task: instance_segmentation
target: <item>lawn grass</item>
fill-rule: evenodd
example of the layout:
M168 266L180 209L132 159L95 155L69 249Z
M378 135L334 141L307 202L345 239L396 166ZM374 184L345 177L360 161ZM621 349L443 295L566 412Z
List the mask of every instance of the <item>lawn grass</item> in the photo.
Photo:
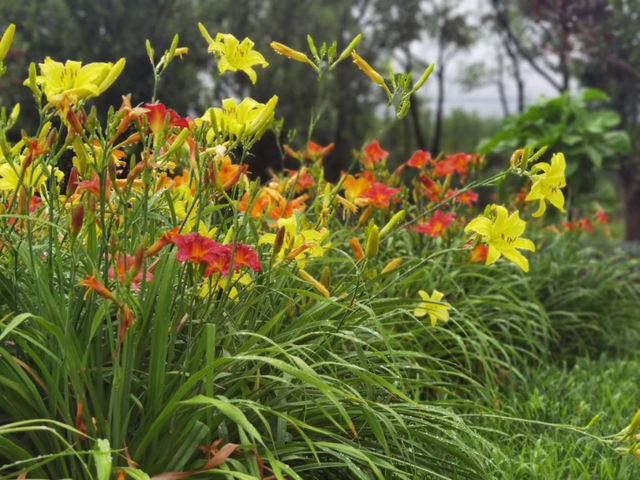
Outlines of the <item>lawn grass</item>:
M579 432L543 424L587 426L597 414L601 416L586 432L599 437L606 437L617 433L627 426L638 408L637 398L640 381L640 358L616 358L603 356L593 361L583 356L572 368L565 365L544 365L525 373L526 382L514 381L506 385L499 398L499 405L506 416L522 420L482 419L483 425L493 429L492 439L501 449L495 460L498 477L513 479L577 479L581 478L616 479L640 478L640 463L630 455L622 455L613 448L624 446L616 443L608 444Z

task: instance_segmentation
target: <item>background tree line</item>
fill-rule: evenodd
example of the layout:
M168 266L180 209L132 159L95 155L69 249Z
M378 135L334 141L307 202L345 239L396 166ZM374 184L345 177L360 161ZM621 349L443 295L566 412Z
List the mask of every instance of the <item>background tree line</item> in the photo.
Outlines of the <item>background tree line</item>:
M521 114L533 99L526 96L531 79L526 77L525 65L560 93L582 87L598 87L607 93L629 136L636 139L640 98L640 58L637 27L640 0L470 0L458 3L445 0L137 0L4 0L0 6L0 31L11 21L17 25L16 41L7 61L8 73L0 84L0 100L4 106L19 101L23 107L21 126L28 130L37 119L23 82L30 62L38 62L48 55L58 60L69 58L84 61L112 61L125 56L128 63L116 87L91 102L103 112L120 102L119 94L131 92L134 104L152 99L152 75L144 45L147 38L158 52L167 47L175 32L180 35L180 45L189 47L189 57L169 68L160 85L158 99L182 114L198 116L208 107L229 96L250 96L262 102L275 93L280 97L278 112L285 120L283 139L302 148L309 134L308 110L317 105L320 90L315 73L307 66L277 56L267 45L274 40L306 52L307 33L318 43L337 41L341 48L360 32L365 35L357 51L383 73L390 59L395 70L420 74L429 62L438 65L431 80L437 88L434 99L416 95L409 115L382 132L381 125L393 118L391 109L383 109L384 95L356 68L343 65L327 76L320 108L324 115L314 127L313 140L322 143L336 142L336 147L326 163L331 177L351 163L352 151L376 135L401 163L418 147L433 152L474 149L481 138L493 135L499 127L498 120L488 120L461 110L446 113L444 106L449 83L458 80L470 88L494 83L504 114ZM212 32L232 32L237 38L250 37L272 66L259 72L259 80L255 86L242 74L220 77L196 26L200 21ZM620 163L617 176L630 239L640 239L640 191L638 144L632 141L631 151ZM462 78L452 78L451 65L464 59L463 52L479 41L492 46L491 55L479 64L469 64ZM261 162L276 168L282 164L274 139L259 145ZM511 107L504 93L515 88L517 100ZM433 47L426 59L422 47L427 40Z

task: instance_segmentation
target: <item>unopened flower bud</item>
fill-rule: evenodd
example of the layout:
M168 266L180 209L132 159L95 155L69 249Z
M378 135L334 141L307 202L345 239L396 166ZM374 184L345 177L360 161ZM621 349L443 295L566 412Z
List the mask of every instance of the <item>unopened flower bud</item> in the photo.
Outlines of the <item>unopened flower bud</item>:
M296 61L306 63L309 61L307 55L301 52L294 50L291 48L278 42L273 41L270 45L275 52L281 55L283 55Z
M382 269L381 274L385 274L395 270L401 266L403 262L404 261L400 258L396 258L392 260Z
M365 257L365 253L359 241L356 237L352 237L349 241L350 245L352 249L354 258L358 261L364 258Z
M394 227L405 219L406 214L407 213L403 210L398 211L383 228L380 232L380 238L384 238L388 234L389 234Z
M278 231L275 238L274 245L273 249L274 255L277 255L282 249L284 242L285 234L286 232L285 227L281 227Z
M413 87L412 92L415 92L419 90L427 80L433 71L435 66L434 64L430 64L427 68L423 74Z
M76 168L77 167L72 167L72 168L69 175L66 186L66 193L67 197L72 196L75 191L78 184L78 172Z
M328 298L330 297L330 293L328 289L321 283L314 278L308 273L304 270L300 268L299 274L302 279L310 284L318 291L323 295Z
M8 52L14 36L15 30L15 24L10 24L2 36L0 40L0 62L2 62Z
M84 207L82 203L79 203L73 210L72 214L70 230L71 235L74 239L78 236L82 228L84 219Z
M325 266L322 271L321 274L320 283L328 290L330 289L331 283L331 272L329 267Z
M370 259L374 258L378 253L380 237L379 228L375 225L373 225L368 236L367 240L365 253L367 258Z

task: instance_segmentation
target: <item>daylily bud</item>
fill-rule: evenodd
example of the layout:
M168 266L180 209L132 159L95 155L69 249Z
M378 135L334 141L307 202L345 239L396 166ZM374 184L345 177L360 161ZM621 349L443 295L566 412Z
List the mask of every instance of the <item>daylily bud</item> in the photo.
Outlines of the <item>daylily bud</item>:
M383 238L390 233L393 228L398 224L404 220L407 213L403 210L398 211L383 228L380 232L380 237Z
M117 177L117 173L116 166L115 162L113 158L110 158L108 164L108 171L109 177L112 183L116 185Z
M323 284L319 282L304 270L300 268L299 273L301 278L310 284L323 295L328 298L330 297L330 292Z
M395 270L402 265L403 261L401 258L396 258L392 260L382 269L381 274L385 274Z
M116 146L113 148L118 149L131 144L136 143L140 140L140 134L136 132L120 143Z
M10 24L7 29L4 33L0 40L0 62L2 62L6 56L8 52L14 36L15 28L15 24Z
M358 226L362 226L363 225L368 221L371 216L373 212L373 208L369 205L363 212L360 217L358 222Z
M133 264L130 269L127 276L129 281L130 281L136 277L140 271L142 267L145 256L145 249L144 245L139 245L136 251Z
M11 128L16 122L20 112L20 105L21 104L17 103L12 110L7 122L7 129Z
M70 132L76 135L82 135L83 131L83 127L79 117L71 107L67 107L66 110L65 119Z
M36 65L32 62L29 67L28 85L34 96L38 100L41 96L41 92L37 84L37 76Z
M321 274L320 282L327 290L330 288L331 284L331 272L329 267L325 266L322 271Z
M126 62L125 58L122 58L115 63L111 68L107 75L98 87L100 92L102 93L108 89L118 77L122 71L124 67Z
M265 105L257 116L250 124L245 133L246 136L255 136L255 139L259 139L260 137L273 121L275 109L278 101L278 96L274 95Z
M53 146L56 140L57 134L57 130L56 128L52 128L48 134L46 139L45 146L46 149L51 149Z
M285 227L281 227L278 231L275 238L274 245L273 249L274 255L277 255L281 250L283 246L285 235L286 232Z
M146 252L144 256L150 257L155 255L161 251L164 247L172 243L173 243L173 239L178 233L180 227L176 227L164 233Z
M181 130L180 134L176 137L171 145L162 156L163 158L167 158L171 156L177 152L184 144L186 140L190 133L189 129L185 128Z
M116 357L120 349L127 332L133 323L134 317L132 310L128 307L127 303L122 306L122 312L121 321L117 346L114 352L114 358Z
M367 240L366 249L365 253L367 258L370 259L374 258L378 252L380 237L379 228L375 225L373 225L370 232Z
M390 97L392 96L391 92L387 86L382 76L376 71L363 59L354 51L351 54L351 55L356 65L375 83L384 88L386 93Z
M71 220L70 233L73 238L76 238L79 234L81 230L83 225L84 215L84 207L81 202L77 207L75 207L73 211Z
M117 235L115 231L112 231L109 241L109 248L110 254L115 256L118 246L118 239Z
M515 168L519 166L522 160L523 149L519 149L515 151L514 152L510 158L510 162L511 168Z
M275 52L281 55L283 55L296 61L305 63L309 61L307 55L301 52L294 50L289 47L282 44L278 42L273 41L270 45Z
M427 68L423 74L413 87L412 92L415 92L419 90L429 77L433 71L435 66L434 64L430 64Z
M356 237L352 237L349 241L350 245L352 249L354 258L358 261L365 257L365 253L359 241Z
M66 186L66 195L67 197L71 196L75 192L78 182L78 172L76 168L77 167L72 167L71 171L70 171Z
M312 248L313 244L306 242L292 250L287 254L286 259L287 261L291 261L295 259L295 258L306 250L310 248Z
M144 160L142 160L136 164L130 171L127 177L127 184L131 183L134 180L138 177L143 170L145 168L146 164Z
M360 32L345 49L334 63L332 66L337 64L347 58L353 51L357 45L358 45L362 38L362 34Z

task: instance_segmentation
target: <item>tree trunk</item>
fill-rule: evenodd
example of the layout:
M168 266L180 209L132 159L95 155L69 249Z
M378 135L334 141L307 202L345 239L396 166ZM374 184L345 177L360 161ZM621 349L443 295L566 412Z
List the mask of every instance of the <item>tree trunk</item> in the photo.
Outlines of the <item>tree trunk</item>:
M501 49L498 46L497 51L497 66L498 70L496 79L500 102L503 110L503 114L505 117L510 114L508 102L505 89L504 78L504 61Z
M640 183L637 178L640 174L640 159L636 159L634 163L620 170L620 176L623 192L622 192L626 225L626 241L640 241Z
M440 63L437 73L437 102L434 126L433 144L431 150L432 155L435 156L439 155L441 147L442 133L443 113L445 90L444 80L445 76L445 71L444 64Z
M415 139L417 144L418 149L422 150L426 150L426 142L420 119L420 110L418 100L415 94L411 96L410 102L411 102L410 108L410 112L415 135Z

